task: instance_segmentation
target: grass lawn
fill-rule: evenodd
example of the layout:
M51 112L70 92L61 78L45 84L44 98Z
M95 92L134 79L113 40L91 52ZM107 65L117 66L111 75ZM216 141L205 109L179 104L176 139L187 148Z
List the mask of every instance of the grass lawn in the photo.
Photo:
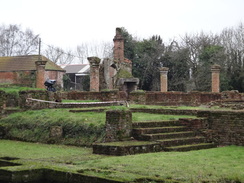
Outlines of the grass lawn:
M1 167L0 169L14 169L43 167L67 171L70 172L80 172L84 174L127 181L131 182L136 179L145 178L156 180L161 180L165 179L172 180L177 180L181 182L244 182L244 147L233 146L223 147L205 150L182 152L165 152L144 154L116 157L112 156L96 155L92 154L91 149L78 147L57 145L51 145L30 143L5 140L0 140L0 157L17 157L21 159L13 161L23 163L23 166L9 167Z
M106 114L105 112L90 112L72 113L68 111L71 109L44 109L42 110L30 110L30 111L14 113L5 118L1 119L0 122L7 122L7 121L15 123L19 123L23 122L28 123L50 123L55 124L63 121L68 122L76 123L80 123L101 124L105 124ZM181 118L191 118L194 116L180 115L164 115L160 114L138 113L133 113L133 119L131 119L135 122L141 121L158 120L175 120ZM116 108L112 106L112 107L106 109L110 109L115 110L120 108L116 106Z

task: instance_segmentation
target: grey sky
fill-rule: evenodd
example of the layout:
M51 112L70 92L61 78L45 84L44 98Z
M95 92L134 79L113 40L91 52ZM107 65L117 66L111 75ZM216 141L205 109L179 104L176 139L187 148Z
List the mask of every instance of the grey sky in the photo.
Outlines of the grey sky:
M158 34L166 41L171 38L175 38L186 33L194 33L203 31L216 33L221 31L223 28L236 26L243 21L244 15L244 0L123 0L119 1L113 0L0 0L0 24L21 24L23 28L27 27L33 30L35 34L40 34L43 42L64 48L75 48L76 46L85 42L93 42L112 41L116 27L125 27L130 33L139 38L147 38L153 35Z

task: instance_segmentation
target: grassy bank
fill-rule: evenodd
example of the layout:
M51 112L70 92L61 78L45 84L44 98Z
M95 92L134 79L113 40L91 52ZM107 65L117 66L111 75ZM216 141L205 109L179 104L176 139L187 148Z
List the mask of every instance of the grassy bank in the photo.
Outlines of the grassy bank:
M43 109L45 110L40 110L21 112L15 113L8 116L0 120L0 125L3 125L7 127L7 138L33 142L50 143L70 144L77 145L91 145L95 141L100 141L103 137L105 132L104 129L104 125L105 113L85 112L87 113L70 113L68 109ZM57 126L62 127L63 131L63 139L54 139L49 137L50 127Z
M132 182L138 179L148 179L157 180L163 182L163 180L173 180L181 182L221 182L225 183L229 182L238 183L244 182L243 166L244 162L244 147L231 146L204 150L185 152L166 152L143 154L119 157L97 155L91 154L91 148L86 148L57 145L36 144L4 140L0 140L0 157L16 157L21 159L14 161L16 162L23 163L23 166L15 167L3 167L0 169L15 169L41 167L56 169L71 172L80 172L87 175L94 175L96 176Z
M0 119L0 124L7 128L7 139L13 139L32 142L51 143L55 143L71 145L86 146L90 146L94 142L101 142L105 134L105 128L106 112L89 112L73 113L68 111L71 109L44 109L42 110L33 110L22 112L14 113L4 118ZM142 121L157 120L155 121L164 120L172 120L180 118L193 117L191 116L179 116L155 114L139 113L133 113L133 122ZM63 131L63 138L59 139L50 138L49 133L52 126L57 126L62 127ZM107 109L120 109L124 110L124 107L114 107L114 106Z
M7 93L10 94L19 96L18 95L20 90L21 91L36 90L43 90L45 89L35 88L25 87L13 85L9 84L11 85L6 85L2 84L1 86L0 84L0 90L2 90Z

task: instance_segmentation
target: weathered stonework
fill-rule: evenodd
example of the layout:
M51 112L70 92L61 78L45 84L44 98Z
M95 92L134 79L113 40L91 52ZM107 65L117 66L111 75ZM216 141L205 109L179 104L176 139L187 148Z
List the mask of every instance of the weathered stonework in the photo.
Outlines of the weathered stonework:
M46 79L45 76L45 68L47 61L43 60L39 60L35 62L36 64L36 71L37 69L36 73L37 71L36 76L36 88L40 88L45 89L45 87L44 83Z
M124 62L124 39L122 35L122 32L120 28L116 28L116 34L113 40L114 42L114 61L117 62Z
M99 90L99 69L100 59L97 57L88 57L88 61L90 62L90 91L93 91L98 92Z
M5 103L6 107L14 107L19 106L19 102L18 95L15 93L6 93L6 98Z
M63 128L60 126L53 126L50 128L50 132L49 137L52 138L59 139L63 137Z
M212 77L212 92L214 92L219 93L220 91L220 81L219 77L220 71L220 66L216 64L215 64L211 67Z
M221 95L220 93L200 92L193 92L189 93L179 92L145 92L145 94L143 94L139 95L139 94L135 92L131 92L133 93L130 93L129 98L130 102L134 102L139 104L158 105L163 105L168 106L166 105L175 106L181 105L192 106L198 106L202 104L207 104L212 101L221 100ZM138 98L140 95L140 101Z
M161 88L161 92L167 92L168 90L168 80L167 76L169 68L165 67L161 67L163 68L160 68L160 76Z
M107 111L106 114L106 134L105 141L108 142L119 141L128 139L131 137L132 123L132 113L131 111L123 110L114 110L112 111Z
M208 130L204 132L208 138L209 139L219 144L220 145L237 145L244 146L244 112L242 111L199 111L198 114L199 117L204 117L208 118Z
M118 106L122 104L124 104L123 103L119 101L103 102L86 102L82 103L78 102L77 103L73 102L69 103L64 103L49 101L37 99L29 98L28 99L27 97L26 102L24 107L27 109L33 109L31 110L38 109L56 108L80 108L95 107L112 106Z
M104 74L104 78L105 86L109 89L118 89L127 93L127 96L132 91L136 90L139 82L139 78L134 78L132 74L132 61L124 57L124 39L122 33L122 29L120 28L116 28L116 34L113 39L114 43L113 54L113 60L105 59L103 62Z
M117 81L117 89L118 87L120 91L125 91L126 93L130 93L130 92L138 90L137 89L137 87L139 83L139 79L137 78L119 78Z
M237 92L224 92L220 93L204 92L192 92L188 93L180 92L152 92L134 91L130 93L129 97L128 99L125 91L113 90L106 90L99 92L84 92L80 91L62 92L50 92L43 90L30 90L28 91L19 91L19 97L16 98L15 107L26 108L26 99L30 98L43 100L60 102L62 100L88 100L111 101L124 101L129 99L130 103L143 104L149 105L180 106L178 105L193 106L208 105L209 107L213 106L217 104L220 106L227 105L228 100L231 103L235 103L233 107L236 109L243 109L243 102L244 98L242 94ZM11 96L4 94L5 99L0 99L0 100L4 101L4 106L8 107L12 107L11 101L15 100L14 96Z
M147 144L141 145L128 145L118 146L110 144L94 144L93 147L93 153L98 154L102 154L118 156L130 155L144 153L158 152L162 151L162 148L160 144L156 142L152 142Z
M51 99L49 97L48 93L49 93L48 91L40 90L30 90L28 91L20 91L19 94L19 104L20 108L26 108L27 106L27 100L25 99L29 98L33 98L38 99L51 101Z
M63 92L61 93L61 97L62 99L73 100L92 100L109 101L114 101L125 100L125 95L124 97L123 92L116 90L103 90L105 91L97 92L85 92L79 91Z

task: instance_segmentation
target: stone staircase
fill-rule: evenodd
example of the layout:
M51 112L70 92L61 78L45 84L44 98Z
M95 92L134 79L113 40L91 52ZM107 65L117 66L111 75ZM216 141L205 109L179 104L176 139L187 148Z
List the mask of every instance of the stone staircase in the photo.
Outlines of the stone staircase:
M93 153L98 154L115 155L119 156L124 155L130 155L134 154L155 152L168 151L185 151L205 149L216 147L216 144L207 141L205 137L192 130L187 126L180 123L179 120L171 120L167 121L161 121L139 122L133 123L132 138L135 140L102 143L94 144L93 147Z
M188 127L183 125L177 121L157 121L153 122L152 121L148 122L143 122L133 123L133 130L132 132L133 136L136 140L143 141L153 141L159 143L162 148L162 150L167 151L185 151L203 149L211 148L217 146L213 143L207 142L207 140L202 136L193 131L191 131Z

